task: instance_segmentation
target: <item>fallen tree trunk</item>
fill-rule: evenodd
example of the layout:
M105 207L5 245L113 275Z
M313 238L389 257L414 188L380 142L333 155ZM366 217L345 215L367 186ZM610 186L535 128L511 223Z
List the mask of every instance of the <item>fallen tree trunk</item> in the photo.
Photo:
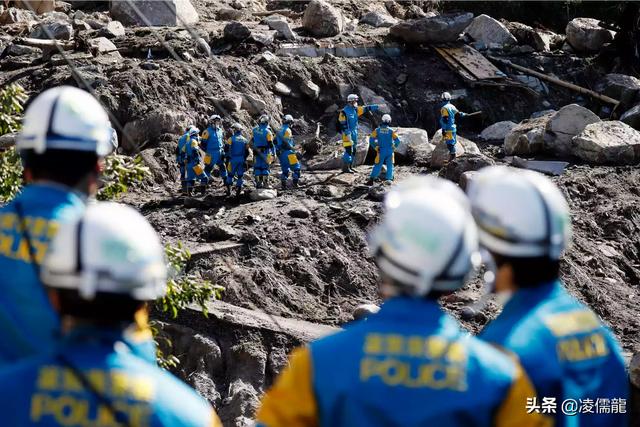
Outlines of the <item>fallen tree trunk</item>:
M67 43L61 42L57 40L44 39L28 38L18 38L14 40L14 44L24 45L33 47L44 48L54 48L57 46L61 47L64 50L74 50L74 43Z
M515 64L510 61L490 56L489 57L490 59L509 67L528 74L557 85L592 97L606 103L613 104L614 108L621 102L619 101L591 90L585 88L559 79L522 66Z

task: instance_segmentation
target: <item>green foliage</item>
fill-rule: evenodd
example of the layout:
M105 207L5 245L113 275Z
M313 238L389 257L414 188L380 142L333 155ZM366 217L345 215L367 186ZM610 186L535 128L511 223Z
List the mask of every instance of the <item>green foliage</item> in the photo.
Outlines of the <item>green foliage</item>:
M151 175L149 168L145 166L141 157L137 156L133 158L127 156L116 154L112 154L105 158L105 166L102 178L105 183L103 187L98 191L97 200L111 200L123 193L127 191L129 187L139 184Z
M21 126L20 118L24 109L23 104L28 98L23 88L17 84L12 84L0 91L0 135L13 132L17 132Z
M20 118L24 109L23 104L27 100L27 96L24 90L20 85L13 84L0 91L0 135L13 132L17 132L21 126ZM5 203L11 200L19 192L22 185L22 167L19 155L13 147L4 151L0 151L0 203Z
M219 299L224 288L191 274L185 274L184 270L192 255L179 242L177 246L166 245L165 249L170 271L166 295L156 301L156 306L164 312L169 313L172 318L176 318L181 310L194 303L199 305L205 317L207 316L206 302L212 299ZM167 337L160 335L156 325L152 324L152 331L158 344L156 354L159 366L165 369L176 368L180 361L176 356L162 350L172 348L172 343Z
M22 186L22 166L20 157L14 147L0 153L0 204L3 204L13 199L19 192Z

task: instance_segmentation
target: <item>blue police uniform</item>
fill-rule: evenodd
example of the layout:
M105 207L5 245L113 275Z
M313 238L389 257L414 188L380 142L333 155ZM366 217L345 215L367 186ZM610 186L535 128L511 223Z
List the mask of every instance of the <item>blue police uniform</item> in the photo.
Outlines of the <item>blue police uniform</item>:
M386 171L385 180L393 180L394 176L394 151L400 143L400 140L394 130L386 125L382 125L374 130L370 136L370 144L372 148L376 150L376 154L375 163L370 176L371 179L377 179L381 171L383 163L386 167Z
M186 167L186 176L185 180L188 188L194 185L196 179L203 183L207 183L208 179L205 173L202 164L202 156L199 147L199 138L189 136L185 144L186 150L185 149Z
M295 183L300 177L301 167L295 151L295 143L292 136L292 132L288 124L284 124L276 135L277 144L279 152L279 157L282 173L281 180L286 182L289 176L289 171L292 170L292 176Z
M450 154L456 154L457 132L457 127L455 121L456 113L463 118L466 114L458 111L454 105L447 101L440 109L440 127L441 127L444 139Z
M570 295L559 281L535 287L518 289L504 307L501 314L485 328L480 337L484 340L494 343L516 354L537 390L538 405L543 397L554 398L557 405L557 426L602 426L613 427L627 425L628 421L625 415L609 413L585 413L567 417L563 416L560 405L566 399L573 399L579 404L589 398L594 403L603 398L610 403L614 399L627 399L629 392L624 362L618 345L614 337L593 312Z
M358 141L358 118L368 111L378 111L378 105L368 105L355 107L351 105L346 105L340 113L338 119L340 125L342 129L342 140L344 149L343 162L350 167L355 162L356 149Z
M261 124L253 128L254 165L254 176L268 176L270 173L270 166L273 160L274 152L274 147L273 134L267 124Z
M217 165L220 172L220 176L225 183L227 174L224 158L224 152L223 148L224 144L224 137L222 129L210 125L203 133L202 138L203 148L205 152L205 157L204 161L205 167L205 173L209 179L214 166Z
M0 382L6 386L0 387L0 409L4 411L2 424L13 426L37 425L42 427L97 425L116 425L176 427L180 426L209 427L222 425L210 405L194 391L169 373L147 363L132 353L118 330L92 327L83 327L74 330L63 338L51 354L34 357L0 371ZM115 415L108 407L116 411Z
M51 306L48 298L39 278L39 266L46 252L49 242L56 234L60 224L70 220L81 214L85 207L84 197L64 186L52 183L29 184L12 202L0 209L0 366L13 363L18 360L35 354L49 351L54 344L56 335L59 329L59 318Z
M228 139L225 149L228 160L227 171L228 173L226 182L229 186L233 184L234 177L237 177L236 186L237 188L241 188L243 184L243 177L245 170L245 163L248 153L248 141L241 134L241 132L237 132Z
M387 301L378 313L349 326L343 331L311 343L309 347L294 351L290 364L267 393L257 414L258 426L439 426L549 426L550 420L540 414L526 414L525 406L526 398L534 393L531 384L518 363L502 352L462 331L455 320L443 312L436 302L418 298L397 297Z
M186 147L187 141L189 137L188 133L186 133L180 137L176 149L176 161L179 167L181 183L183 189L186 189L186 167L185 163L186 157Z

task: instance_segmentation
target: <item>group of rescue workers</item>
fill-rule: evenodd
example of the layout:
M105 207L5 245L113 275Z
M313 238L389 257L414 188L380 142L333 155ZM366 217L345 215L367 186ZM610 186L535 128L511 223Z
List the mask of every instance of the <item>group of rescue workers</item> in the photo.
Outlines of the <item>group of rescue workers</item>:
M300 179L301 165L296 149L291 127L294 120L290 114L284 116L282 127L274 134L269 124L270 116L261 114L257 126L253 128L250 142L243 135L243 126L239 123L234 123L231 127L231 134L226 140L221 115L215 114L209 118L209 124L202 134L196 126L191 125L179 139L176 149L176 161L179 167L183 194L190 195L198 183L201 190L213 180L212 174L217 174L222 180L227 196L231 196L231 188L235 182L236 196L240 195L244 182L243 178L252 160L256 188L269 188L269 177L271 173L271 166L277 157L281 168L281 188L286 191L290 170L292 174L292 186L297 187ZM342 172L347 173L355 173L354 166L358 141L358 123L361 116L366 113L379 110L377 105L358 106L359 98L355 93L347 96L347 105L339 112L338 125L344 150ZM383 165L386 169L384 181L391 182L394 178L394 151L401 142L395 130L391 128L391 115L383 114L380 125L369 136L370 147L376 152L375 163L366 185L373 185L380 175ZM441 95L443 103L440 109L440 123L451 158L455 157L456 133L455 115L465 116L451 102L451 95L446 92Z
M627 376L618 343L596 314L568 293L559 279L559 262L571 236L569 209L561 192L550 180L534 172L494 166L480 171L465 194L453 183L434 177L414 177L391 189L384 202L385 212L380 224L370 233L369 248L381 274L380 293L385 301L379 312L349 325L345 329L292 352L290 362L265 395L257 414L258 426L595 426L621 427L628 424L624 403L629 395ZM16 148L22 157L26 186L14 200L0 209L0 401L3 426L221 426L220 420L206 400L156 364L154 343L147 321L149 303L166 294L167 269L159 237L142 215L123 204L87 202L95 194L102 160L111 150L108 115L91 95L73 87L58 87L43 92L28 107ZM463 330L455 318L444 312L437 300L460 289L483 262L487 287L507 300L500 315L476 338ZM238 127L227 141L226 170L241 180L247 143ZM216 118L203 136L209 141L221 140ZM568 400L585 409L568 414L564 405ZM208 151L209 165L221 165L214 152ZM258 127L253 136L270 132L266 126ZM269 155L269 137L266 143L263 154Z

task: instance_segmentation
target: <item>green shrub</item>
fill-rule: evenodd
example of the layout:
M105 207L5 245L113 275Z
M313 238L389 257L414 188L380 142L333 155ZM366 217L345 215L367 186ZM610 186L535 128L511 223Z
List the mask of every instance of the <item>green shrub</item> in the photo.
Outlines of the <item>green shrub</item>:
M0 91L0 135L16 132L21 128L21 115L24 109L23 104L27 100L27 96L24 90L20 85L13 84ZM4 151L0 151L0 204L10 201L19 192L22 185L22 165L18 154L13 147Z
M151 175L149 168L145 166L141 157L137 156L133 158L127 156L116 154L111 154L105 158L105 166L102 177L105 185L98 191L97 200L111 200L123 193L127 191L129 187L137 185L142 182Z

